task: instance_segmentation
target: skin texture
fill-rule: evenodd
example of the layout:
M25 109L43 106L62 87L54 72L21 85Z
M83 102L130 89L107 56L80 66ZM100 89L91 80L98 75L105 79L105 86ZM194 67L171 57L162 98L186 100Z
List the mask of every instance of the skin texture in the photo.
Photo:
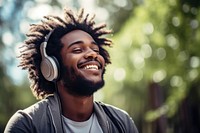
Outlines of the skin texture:
M61 51L61 55L64 68L64 72L62 74L62 78L57 84L61 102L62 110L63 115L68 118L75 121L84 121L89 118L93 111L93 93L99 89L104 85L103 75L105 70L105 62L103 57L99 53L99 48L92 37L87 33L83 31L79 30L75 30L66 34L61 38L61 43L64 45Z

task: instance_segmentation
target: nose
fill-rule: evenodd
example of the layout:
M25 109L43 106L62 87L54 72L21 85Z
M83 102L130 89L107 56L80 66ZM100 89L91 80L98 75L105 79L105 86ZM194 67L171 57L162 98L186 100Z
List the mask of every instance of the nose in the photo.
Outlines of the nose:
M87 60L89 58L93 59L97 58L97 54L98 56L97 52L93 51L95 50L89 49L88 49L85 54L84 56Z

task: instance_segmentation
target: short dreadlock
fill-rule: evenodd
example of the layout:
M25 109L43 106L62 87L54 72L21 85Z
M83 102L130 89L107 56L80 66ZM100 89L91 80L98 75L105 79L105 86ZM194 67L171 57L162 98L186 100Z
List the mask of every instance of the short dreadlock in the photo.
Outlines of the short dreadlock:
M46 49L48 55L56 57L60 63L62 62L60 53L62 46L60 39L66 34L74 30L82 30L90 34L97 43L100 49L100 53L105 60L106 65L107 64L111 63L109 53L102 46L111 46L113 41L101 36L106 35L111 33L111 31L104 28L107 26L104 24L96 25L94 20L95 14L91 18L89 14L84 15L84 9L80 9L79 13L73 13L70 9L64 8L64 17L63 19L57 16L48 15L50 16L44 16L44 18L41 22L41 24L34 24L30 25L29 33L27 34L27 38L21 49L19 58L21 59L19 66L23 69L27 69L31 83L30 87L34 95L38 99L42 99L48 95L55 92L55 87L54 83L46 80L43 76L40 69L40 65L42 57L40 51L40 44L45 40L45 36L53 30L54 30L50 38Z

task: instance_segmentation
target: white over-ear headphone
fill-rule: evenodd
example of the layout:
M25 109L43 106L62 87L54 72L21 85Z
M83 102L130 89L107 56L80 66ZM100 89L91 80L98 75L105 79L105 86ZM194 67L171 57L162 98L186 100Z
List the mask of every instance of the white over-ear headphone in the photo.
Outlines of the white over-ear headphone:
M46 52L46 48L48 43L49 38L53 32L55 30L50 31L46 37L45 35L45 41L41 43L40 47L41 57L42 55L42 60L40 66L40 67L42 74L46 80L51 81L56 81L58 79L59 75L59 64L57 59L53 56L48 56Z

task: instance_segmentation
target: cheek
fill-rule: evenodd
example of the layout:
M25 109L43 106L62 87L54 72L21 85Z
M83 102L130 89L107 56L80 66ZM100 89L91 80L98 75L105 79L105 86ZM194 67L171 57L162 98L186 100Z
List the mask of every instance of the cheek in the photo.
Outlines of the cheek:
M80 56L76 55L76 56L69 54L65 56L65 60L63 61L64 63L64 67L68 69L69 73L73 75L79 75L79 70L77 64L78 66L78 62L80 58Z
M72 67L76 65L77 65L77 61L76 60L73 56L69 55L66 55L64 59L63 60L63 64L68 67Z

